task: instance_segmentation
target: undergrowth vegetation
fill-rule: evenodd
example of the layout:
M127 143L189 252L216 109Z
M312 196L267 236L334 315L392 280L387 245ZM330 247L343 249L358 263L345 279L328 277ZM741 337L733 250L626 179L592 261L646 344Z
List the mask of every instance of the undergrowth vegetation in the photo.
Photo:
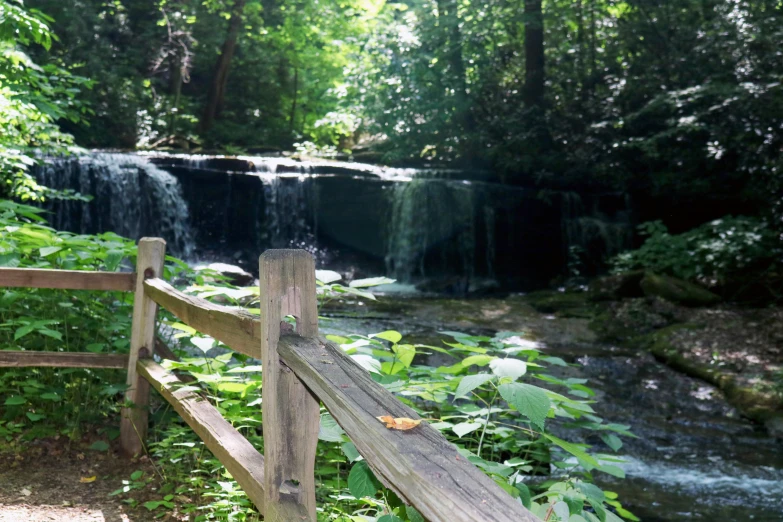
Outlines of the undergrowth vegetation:
M545 355L520 332L500 332L491 337L444 331L443 346L408 344L397 331L385 331L370 335L329 336L380 383L455 443L461 453L544 521L608 522L636 518L619 504L615 494L592 485L597 472L623 477L616 452L622 448L621 436L632 436L627 426L604 422L594 411L594 393L583 379L562 379L550 374L549 368L567 365L562 359ZM91 445L95 451L108 451L118 432L118 414L124 390L125 372L106 370L25 368L0 370L0 449L21 452L31 439L60 436L76 441L88 432L98 439ZM137 470L114 494L155 518L174 512L192 520L252 521L260 518L240 487L164 400L155 400L151 412L153 430L148 449L158 477ZM5 289L0 296L0 348L60 351L124 352L128 351L132 296L115 292L91 293L36 289ZM177 352L179 360L164 360L164 367L192 376L192 383L256 448L263 449L261 392L262 376L259 362L236 353L161 311L159 336ZM380 484L352 442L326 410L322 410L316 471L319 520L398 522L423 520L421 515ZM84 237L47 228L40 210L3 200L0 204L0 262L1 266L115 271L134 267L135 245L113 234ZM169 257L165 276L187 292L220 303L258 309L258 287L236 288L211 271L194 271L180 261ZM389 281L379 277L342 285L334 272L318 271L320 300L345 297L374 299L368 288ZM582 442L590 433L602 441L597 449Z
M740 216L736 217L728 216L704 224L681 234L670 234L666 226L660 221L648 222L639 226L640 233L648 238L639 249L622 253L613 260L614 269L619 272L644 269L702 283L708 286L715 286L755 273L762 273L778 266L783 252L780 246L779 235L763 219Z

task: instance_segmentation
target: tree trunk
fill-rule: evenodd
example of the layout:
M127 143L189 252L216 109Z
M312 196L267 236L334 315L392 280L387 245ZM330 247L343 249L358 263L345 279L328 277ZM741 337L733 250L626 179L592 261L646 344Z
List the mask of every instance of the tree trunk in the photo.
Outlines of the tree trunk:
M542 0L525 0L524 8L525 18L525 93L524 100L527 107L544 107L544 30L542 8Z
M293 136L297 106L298 94L298 81L299 71L297 67L294 68L293 91L293 97L291 111L290 115L289 132L293 138Z
M463 46L457 0L437 0L440 50L447 65L449 74L445 78L444 85L452 88L454 92L454 104L455 112L453 122L459 126L462 136L460 136L463 146L462 154L466 163L472 163L474 154L472 139L476 126L468 94L466 71L462 54Z
M236 0L229 23L228 32L216 64L204 112L200 124L200 132L208 132L223 106L226 85L231 61L233 57L242 21L242 13L246 0Z

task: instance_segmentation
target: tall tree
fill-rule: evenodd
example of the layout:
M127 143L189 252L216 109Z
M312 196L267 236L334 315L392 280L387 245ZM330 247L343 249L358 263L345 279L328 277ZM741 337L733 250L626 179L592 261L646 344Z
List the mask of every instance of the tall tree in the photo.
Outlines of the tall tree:
M236 0L233 7L226 36L216 63L204 111L200 123L200 132L207 132L222 108L225 96L225 91L231 63L235 50L243 18L243 11L247 0Z
M545 79L544 67L545 63L544 50L544 23L542 9L542 0L525 0L524 8L525 18L525 77L524 98L525 104L529 107L544 107Z

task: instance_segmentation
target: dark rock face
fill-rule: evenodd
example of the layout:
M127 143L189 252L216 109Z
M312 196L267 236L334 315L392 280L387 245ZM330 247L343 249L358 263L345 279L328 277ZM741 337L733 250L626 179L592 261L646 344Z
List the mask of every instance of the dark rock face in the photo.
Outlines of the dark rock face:
M645 296L640 284L645 274L643 270L637 270L619 274L615 274L597 278L590 282L589 289L590 299L596 301L616 300L626 298L632 298Z
M354 274L387 275L401 281L462 295L480 287L483 293L496 286L505 291L527 290L544 287L576 262L583 276L603 269L603 259L630 246L632 234L631 213L627 199L618 194L582 194L503 185L490 182L455 178L455 173L423 172L410 169L390 169L347 163L323 162L298 162L284 158L229 158L171 155L145 156L129 154L138 170L164 173L176 182L177 205L167 200L159 204L185 209L184 218L190 244L190 260L219 261L237 265L251 273L257 273L258 254L269 248L305 248L315 255L319 265ZM58 169L65 169L63 160L52 160L45 169L51 185L92 194L92 186L85 183L84 166L101 160L103 153L96 153L82 160L70 160L71 175L58 177ZM62 219L54 225L81 232L81 221L76 214L87 209L63 206L57 210ZM136 200L126 203L129 210L142 203L153 209L158 202L142 190L125 191ZM133 184L122 171L105 171L107 182ZM123 230L119 212L113 221L101 221L102 230ZM155 229L146 222L126 231L133 238L137 231ZM92 206L109 206L100 192Z
M648 271L639 283L646 296L656 296L675 303L690 306L708 306L720 302L721 298L717 295L698 285L669 276L658 275Z

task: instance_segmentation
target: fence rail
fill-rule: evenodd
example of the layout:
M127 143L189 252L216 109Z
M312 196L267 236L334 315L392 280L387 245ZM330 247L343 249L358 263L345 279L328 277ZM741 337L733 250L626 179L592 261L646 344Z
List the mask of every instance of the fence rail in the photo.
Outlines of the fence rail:
M76 289L135 291L130 351L129 355L8 351L0 351L0 366L55 366L127 368L126 401L133 405L122 410L120 443L126 455L140 454L146 437L150 385L169 402L234 477L267 521L316 521L315 464L321 402L350 438L380 480L432 522L532 522L538 519L463 456L438 431L425 422L410 431L389 430L376 417L384 416L418 418L417 414L381 386L337 346L319 339L314 261L311 255L301 250L269 250L262 255L259 261L261 317L237 308L222 306L178 291L162 279L165 241L147 238L140 240L135 274L126 274L27 269L0 269L0 286L25 286ZM262 361L262 381L264 454L259 453L209 402L152 359L155 348L155 323L158 305L163 306L186 324L221 341L234 350ZM295 317L294 329L284 320L288 315Z

